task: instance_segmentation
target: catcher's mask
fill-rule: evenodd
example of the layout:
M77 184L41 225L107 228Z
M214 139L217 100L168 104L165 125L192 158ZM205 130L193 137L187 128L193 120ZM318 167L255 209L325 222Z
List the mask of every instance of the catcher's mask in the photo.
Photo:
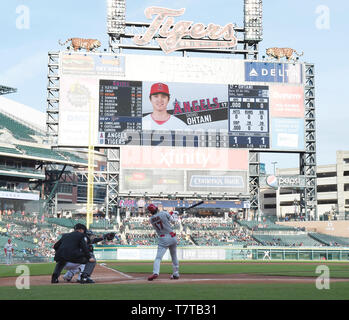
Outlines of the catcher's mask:
M151 214L155 214L158 210L158 206L157 208L154 204L149 204L151 205L148 205L147 209Z
M88 230L85 232L88 237L90 237L94 235L94 233L90 230Z
M78 223L74 226L74 229L75 231L80 229L84 230L84 234L85 232L86 234L87 228L84 224Z

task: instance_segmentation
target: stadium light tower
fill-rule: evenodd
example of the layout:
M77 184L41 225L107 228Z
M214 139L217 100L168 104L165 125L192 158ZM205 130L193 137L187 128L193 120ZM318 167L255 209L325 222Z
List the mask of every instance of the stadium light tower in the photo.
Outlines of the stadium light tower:
M244 0L244 19L245 37L245 41L255 43L257 43L263 40L263 7L262 0Z
M109 36L109 46L111 51L113 51L113 42L119 41L120 35L125 33L126 23L126 0L107 0L107 32Z

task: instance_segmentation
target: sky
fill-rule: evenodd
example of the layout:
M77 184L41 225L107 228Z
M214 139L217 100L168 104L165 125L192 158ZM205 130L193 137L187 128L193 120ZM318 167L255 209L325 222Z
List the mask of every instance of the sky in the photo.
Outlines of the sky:
M315 64L315 72L317 161L318 165L335 164L337 150L349 150L349 119L348 104L345 93L347 89L348 59L346 55L349 51L347 32L349 28L349 0L263 0L263 40L260 44L260 56L265 55L265 49L271 47L292 47L305 55L299 60ZM106 20L106 0L62 0L58 1L38 0L11 0L0 2L0 28L2 32L2 44L0 48L0 84L17 88L17 92L6 97L41 111L46 112L47 61L49 51L58 51L64 48L57 43L72 37L97 38L102 42L102 48L108 48L108 40ZM156 6L175 9L185 8L186 10L181 19L207 24L212 22L223 26L228 23L235 23L239 26L243 26L243 0L218 0L214 1L194 0L127 0L126 5L126 20L130 22L150 22L144 15L145 7ZM261 161L266 163L267 172L273 171L272 162L276 162L276 168L299 167L299 154L262 154Z

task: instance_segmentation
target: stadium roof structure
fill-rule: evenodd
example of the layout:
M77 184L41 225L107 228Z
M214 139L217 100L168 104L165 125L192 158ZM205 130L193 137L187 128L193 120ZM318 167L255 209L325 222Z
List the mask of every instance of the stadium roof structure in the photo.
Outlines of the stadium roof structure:
M0 95L8 94L10 93L14 93L18 91L16 90L18 89L9 87L1 85L0 86Z
M0 100L0 157L23 159L34 161L39 164L51 164L66 165L74 167L88 167L88 161L71 151L52 149L50 145L44 143L46 137L44 129L45 121L35 123L34 118L44 120L39 111L33 109L26 106L1 97Z
M49 147L39 146L31 146L20 144L16 144L12 146L5 146L0 143L0 156L2 156L20 159L34 160L38 162L44 162L50 164L59 164L72 166L87 167L88 165L88 160L83 159L71 152L58 150L53 150Z

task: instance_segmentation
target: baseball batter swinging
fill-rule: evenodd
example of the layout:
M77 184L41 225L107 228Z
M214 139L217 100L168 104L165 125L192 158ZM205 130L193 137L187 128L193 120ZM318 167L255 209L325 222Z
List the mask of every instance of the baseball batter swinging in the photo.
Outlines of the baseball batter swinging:
M165 252L169 249L172 261L173 272L170 279L175 280L179 279L179 262L177 256L177 242L176 233L174 233L170 222L175 223L179 216L175 213L170 213L166 211L159 211L157 207L153 204L151 204L146 208L152 215L150 218L150 222L155 230L158 236L158 243L157 254L153 266L153 274L147 280L151 281L159 277L160 269L160 264Z

